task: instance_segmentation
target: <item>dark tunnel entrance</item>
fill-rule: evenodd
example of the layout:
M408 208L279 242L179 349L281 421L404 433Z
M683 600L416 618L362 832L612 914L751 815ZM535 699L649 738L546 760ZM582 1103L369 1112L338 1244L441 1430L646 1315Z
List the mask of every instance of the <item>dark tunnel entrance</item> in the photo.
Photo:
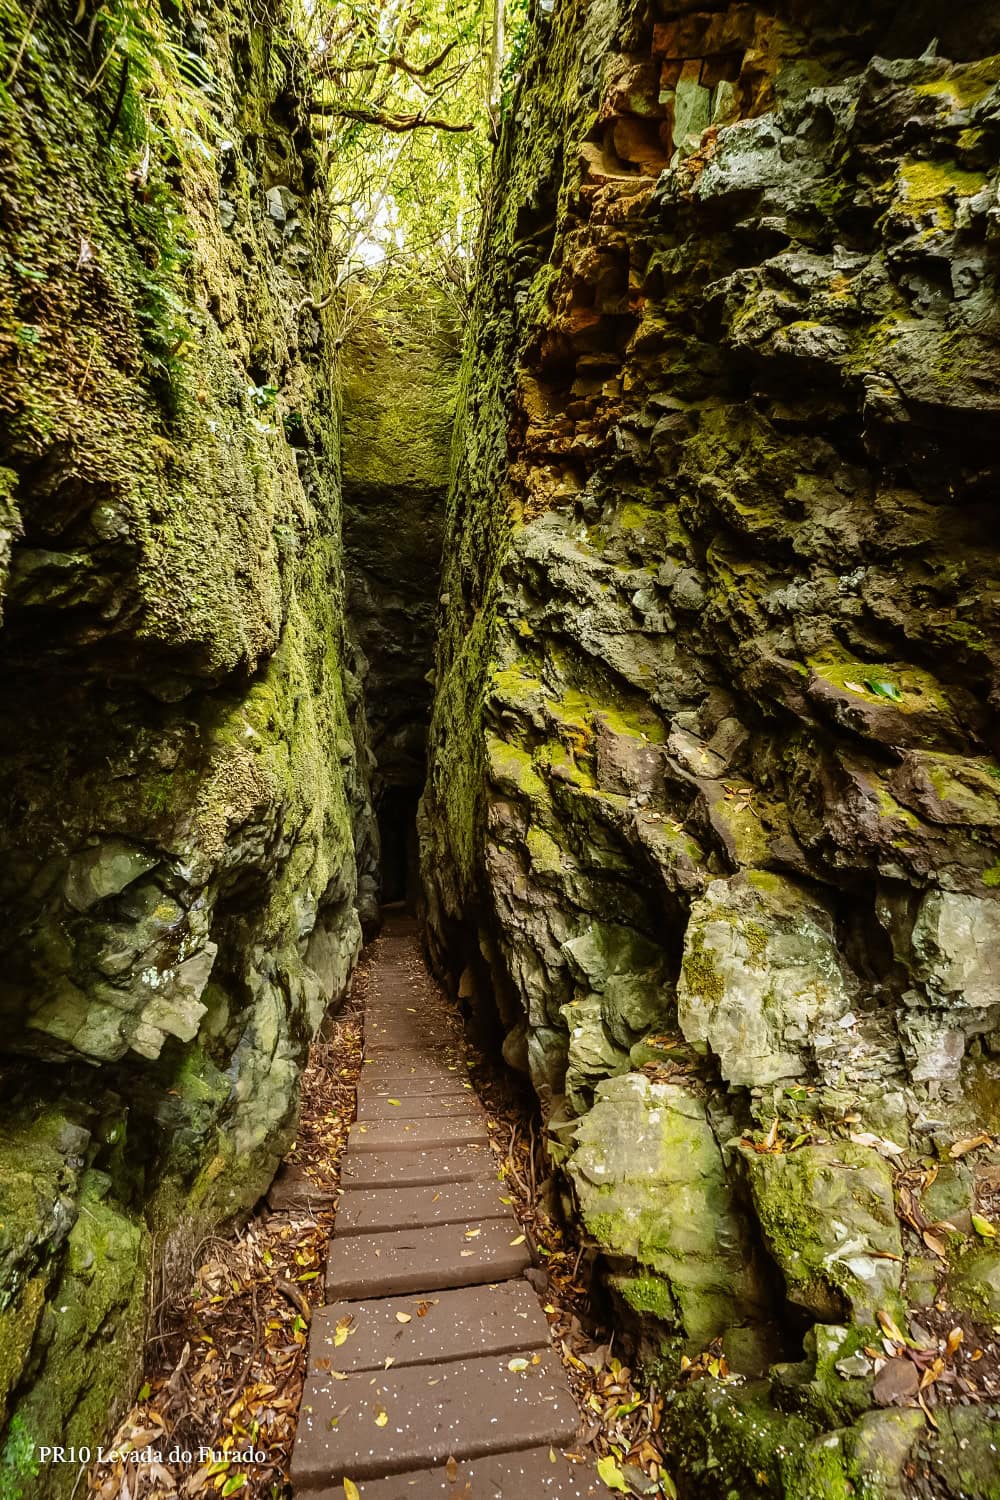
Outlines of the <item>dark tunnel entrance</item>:
M412 911L416 911L420 888L418 843L416 817L421 788L411 785L390 785L384 789L379 803L378 818L381 848L382 903L389 904L403 902Z

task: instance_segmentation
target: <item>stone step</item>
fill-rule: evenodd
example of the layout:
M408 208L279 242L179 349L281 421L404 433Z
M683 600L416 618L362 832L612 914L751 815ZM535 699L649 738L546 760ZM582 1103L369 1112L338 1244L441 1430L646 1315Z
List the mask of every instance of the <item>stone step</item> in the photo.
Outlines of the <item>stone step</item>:
M438 1024L455 1023L458 1019L454 1010L444 1003L416 1008L390 997L368 1002L365 1009L365 1021L388 1022L399 1021L416 1025L433 1023ZM409 1000L409 996L403 998Z
M547 1350L526 1355L529 1364L523 1371L510 1371L508 1355L503 1355L349 1375L346 1381L307 1379L291 1466L292 1483L296 1489L332 1488L346 1476L358 1480L427 1469L454 1459L476 1459L499 1453L570 1443L576 1433L579 1415L555 1356ZM531 1500L529 1490L516 1500Z
M484 1145L468 1145L388 1152L347 1151L342 1161L341 1182L344 1187L415 1186L453 1182L481 1180L494 1174L492 1152Z
M427 1147L441 1147L453 1144L486 1143L490 1137L485 1116L481 1111L478 1116L466 1114L456 1117L441 1116L410 1119L360 1121L351 1126L348 1135L348 1148L353 1151L393 1151Z
M330 1248L326 1276L326 1293L328 1301L387 1296L493 1283L521 1275L531 1261L517 1223L506 1218L385 1231L334 1239Z
M444 1096L451 1094L475 1094L465 1069L437 1070L428 1074L413 1074L397 1069L384 1072L368 1066L361 1076L357 1089L359 1099L366 1095L399 1097L414 1096L424 1093L438 1093Z
M460 1050L448 1041L426 1042L420 1044L377 1041L365 1044L363 1058L365 1064L377 1063L388 1064L395 1062L397 1069L402 1067L464 1065Z
M388 1356L397 1367L545 1348L548 1343L548 1325L534 1292L522 1278L494 1285L364 1301L343 1302L316 1310L312 1321L307 1368L322 1386L325 1370L345 1373L382 1369ZM349 1317L347 1341L336 1344L337 1329Z
M367 1090L358 1093L357 1118L361 1121L387 1121L414 1120L438 1117L456 1117L480 1108L478 1099L474 1092L458 1091L449 1094L423 1093L407 1097L403 1094L395 1095L388 1089L376 1095Z
M459 1044L460 1039L452 1035L443 1025L408 1025L399 1021L388 1023L370 1023L366 1018L365 1029L365 1043L368 1048L378 1046L397 1049L410 1048L423 1049L428 1047L434 1050Z
M416 1057L388 1054L387 1057L375 1057L363 1059L361 1079L377 1080L385 1077L398 1078L438 1078L468 1081L468 1071L462 1062L443 1059L439 1056L431 1057Z
M500 1217L510 1212L510 1203L502 1203L503 1189L494 1176L480 1181L463 1181L412 1187L353 1188L344 1192L337 1207L336 1232L338 1237L398 1228L416 1228L447 1223L463 1223L473 1219Z
M553 1448L547 1446L518 1453L505 1453L478 1460L460 1462L451 1474L445 1466L360 1482L357 1488L363 1500L483 1500L608 1500L609 1492L586 1465L571 1463ZM340 1485L307 1492L315 1500L343 1500L344 1489Z

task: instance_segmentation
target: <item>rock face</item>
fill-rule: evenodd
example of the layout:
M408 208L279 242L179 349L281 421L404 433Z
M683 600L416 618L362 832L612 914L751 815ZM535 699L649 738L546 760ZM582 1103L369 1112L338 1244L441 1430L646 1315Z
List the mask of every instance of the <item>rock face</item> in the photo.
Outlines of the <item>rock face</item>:
M808 1329L805 1364L777 1365L753 1394L688 1387L676 1399L677 1464L697 1493L842 1494L863 1481L894 1495L915 1434L911 1411L859 1415L871 1385L825 1358L820 1331L843 1327L842 1363L860 1349L878 1311L901 1318L926 1273L926 1246L900 1227L900 1165L928 1180L932 1157L1000 1127L1000 597L995 530L1000 349L997 285L1000 41L994 8L985 5L679 4L602 0L540 14L499 150L500 191L490 219L466 368L446 541L430 777L421 816L431 943L440 968L472 1003L496 1006L508 1060L531 1076L583 1222L604 1251L609 1282L674 1356L724 1328L766 1351L770 1328ZM995 1257L970 1239L946 1249L965 1308L995 1306ZM990 1482L985 1419L966 1472L976 1495ZM985 1148L969 1183L965 1213L992 1180ZM698 1202L702 1225L692 1228L676 1205Z
M312 140L294 90L295 62L251 6L214 8L159 44L194 57L202 86L175 91L159 127L143 125L143 101L100 24L71 25L65 8L10 5L0 21L0 188L5 206L0 241L0 445L5 613L0 643L0 759L4 784L0 1025L0 1450L14 1470L34 1443L94 1443L107 1429L137 1370L151 1273L170 1277L209 1228L248 1209L266 1186L294 1128L298 1071L325 1007L343 995L359 943L353 825L365 828L366 769L355 747L363 709L344 630L331 313L316 313L326 278ZM76 1472L57 1465L25 1483L39 1497L71 1486Z
M431 706L441 544L458 373L459 339L454 312L444 297L428 287L423 298L377 296L347 337L342 364L342 466L345 562L349 616L361 650L382 848L380 867L372 870L372 888L384 887L385 899L416 898L419 881L415 829L416 806L426 773L426 738Z

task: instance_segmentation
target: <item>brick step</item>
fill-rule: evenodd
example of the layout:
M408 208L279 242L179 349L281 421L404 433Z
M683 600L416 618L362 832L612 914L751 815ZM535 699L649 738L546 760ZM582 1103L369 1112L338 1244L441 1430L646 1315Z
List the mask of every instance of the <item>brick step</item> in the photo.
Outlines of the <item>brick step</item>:
M319 1382L325 1369L345 1373L383 1369L387 1355L397 1367L545 1348L548 1343L547 1323L535 1295L523 1278L483 1287L442 1290L433 1293L344 1302L322 1308L314 1314L310 1336L308 1368ZM347 1340L336 1344L337 1327L350 1317Z
M296 1489L333 1488L346 1475L355 1481L432 1468L449 1460L478 1459L488 1455L569 1443L577 1431L578 1414L555 1356L547 1349L523 1371L511 1372L507 1354L474 1359L349 1375L346 1381L319 1380L310 1375L304 1390L290 1476Z
M352 1151L395 1151L426 1147L431 1148L459 1144L486 1143L490 1138L485 1115L480 1111L478 1115L465 1114L457 1117L441 1116L407 1119L361 1120L351 1126L348 1136L348 1148Z
M498 1217L510 1212L510 1205L502 1203L503 1189L494 1176L478 1181L464 1181L413 1187L352 1188L344 1192L337 1207L336 1232L338 1237L399 1228L416 1228L447 1223L464 1223L473 1219Z
M516 1222L506 1218L386 1231L334 1239L328 1256L325 1291L329 1301L386 1296L493 1283L521 1275L531 1261ZM518 1237L523 1243L513 1244Z
M347 1151L342 1161L341 1182L344 1187L415 1186L452 1182L481 1180L494 1174L492 1152L484 1145L465 1145L389 1152Z

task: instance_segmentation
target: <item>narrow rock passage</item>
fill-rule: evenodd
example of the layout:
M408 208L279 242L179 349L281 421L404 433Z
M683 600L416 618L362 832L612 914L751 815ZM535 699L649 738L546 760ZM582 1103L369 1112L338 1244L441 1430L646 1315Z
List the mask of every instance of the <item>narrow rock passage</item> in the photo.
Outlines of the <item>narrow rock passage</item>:
M468 1082L457 1021L425 973L415 921L397 917L383 934L381 963L373 972L365 1023L365 1063L342 1173L343 1193L326 1273L327 1304L315 1315L291 1477L298 1496L331 1500L353 1493L345 1479L367 1500L419 1500L425 1496L475 1496L477 1500L596 1497L601 1490L588 1471L570 1466L557 1451L575 1438L580 1416L549 1340L545 1316L523 1273L529 1262L519 1227L503 1197L490 1150L487 1118Z

